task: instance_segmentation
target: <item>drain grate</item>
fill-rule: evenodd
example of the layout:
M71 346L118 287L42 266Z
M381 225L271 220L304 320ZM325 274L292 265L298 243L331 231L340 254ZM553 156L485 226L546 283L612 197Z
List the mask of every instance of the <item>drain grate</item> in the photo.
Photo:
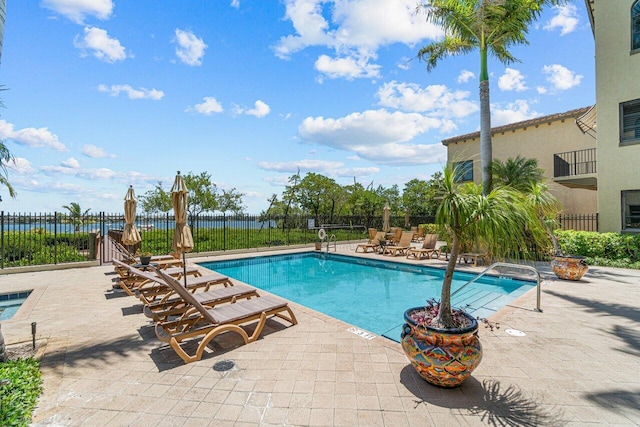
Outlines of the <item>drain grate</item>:
M213 367L213 370L221 372L227 371L233 369L235 366L235 362L231 360L223 360L216 362Z

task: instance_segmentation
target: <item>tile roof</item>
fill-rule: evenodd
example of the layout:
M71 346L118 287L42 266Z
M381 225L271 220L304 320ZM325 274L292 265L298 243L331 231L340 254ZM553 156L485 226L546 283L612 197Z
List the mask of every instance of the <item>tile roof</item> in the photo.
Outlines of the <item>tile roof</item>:
M558 113L539 117L532 119L514 123L502 126L494 127L491 130L492 135L502 132L519 129L569 118L576 118L581 116L589 110L593 106L588 106L562 113ZM446 146L448 144L470 139L479 138L481 133L478 131L476 132L470 133L442 140L442 144Z

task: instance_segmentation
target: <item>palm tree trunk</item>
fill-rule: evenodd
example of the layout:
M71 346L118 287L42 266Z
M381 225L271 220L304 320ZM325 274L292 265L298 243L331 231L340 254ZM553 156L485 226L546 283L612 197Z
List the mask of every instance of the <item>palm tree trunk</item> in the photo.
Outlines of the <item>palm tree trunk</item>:
M460 249L460 240L453 232L452 246L450 256L445 273L443 281L440 302L440 308L437 318L433 321L432 325L436 327L447 328L454 328L455 326L452 315L451 308L451 286L457 260Z
M491 127L490 108L489 80L480 80L480 112L481 116L480 145L480 157L483 194L486 195L491 191L492 183L491 163L492 159Z

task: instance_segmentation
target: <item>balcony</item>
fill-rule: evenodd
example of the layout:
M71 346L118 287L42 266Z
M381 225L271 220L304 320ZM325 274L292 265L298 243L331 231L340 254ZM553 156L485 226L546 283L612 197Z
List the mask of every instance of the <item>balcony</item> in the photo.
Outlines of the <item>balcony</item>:
M596 148L586 149L554 154L554 181L567 187L597 190L597 173Z

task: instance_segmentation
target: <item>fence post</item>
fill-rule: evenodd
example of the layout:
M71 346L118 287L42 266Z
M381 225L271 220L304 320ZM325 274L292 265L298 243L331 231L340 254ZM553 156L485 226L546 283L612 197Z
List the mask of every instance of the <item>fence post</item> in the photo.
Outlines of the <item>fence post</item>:
M57 236L57 232L58 218L57 211L54 211L54 265L57 264L57 251L58 243Z
M226 237L226 213L223 213L223 251L225 251L227 250Z

